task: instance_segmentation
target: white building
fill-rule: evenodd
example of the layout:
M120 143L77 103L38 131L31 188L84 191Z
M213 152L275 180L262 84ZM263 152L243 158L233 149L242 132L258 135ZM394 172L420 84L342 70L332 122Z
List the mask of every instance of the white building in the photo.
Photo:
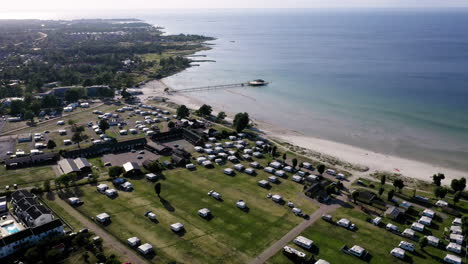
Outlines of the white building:
M130 247L135 247L139 245L140 245L141 242L139 238L137 237L130 237L132 238L128 238L127 241L128 245L132 246Z
M460 245L462 244L464 239L463 235L459 234L450 234L449 238L451 242L454 242Z
M312 247L314 242L311 240L307 238L302 236L297 236L293 241L295 244L304 248L309 249Z
M462 234L462 230L461 226L454 226L454 225L450 227L450 232L453 234L460 234L460 235Z
M365 253L365 249L363 247L356 245L353 246L353 247L349 249L349 252L354 255L358 257L362 257Z
M440 240L440 239L434 236L428 236L426 237L429 245L436 247L438 247Z
M233 175L234 174L234 170L230 168L226 168L223 170L224 174L229 175Z
M415 236L415 232L411 229L407 229L409 228L405 229L402 233L402 234L404 237L413 238Z
M279 202L283 201L283 199L281 195L273 195L271 199L275 202L279 203Z
M423 232L424 230L424 225L419 223L414 223L411 225L411 229L414 229L412 230Z
M429 209L425 209L422 214L422 215L427 217L432 218L435 216L435 212L434 211Z
M153 247L149 243L145 243L145 244L139 246L138 249L138 250L140 253L145 255L150 253L153 252Z
M432 222L432 218L430 218L426 216L422 216L418 221L418 223L422 224L426 226L430 226Z
M338 221L337 222L338 225L343 227L348 228L350 226L351 222L351 221L345 218L343 218Z
M462 264L462 259L459 257L451 254L447 254L444 258L444 260L446 263L455 264Z
M405 250L407 250L413 252L415 249L415 245L411 243L404 241L402 241L399 243L399 247Z
M462 250L462 246L456 243L450 242L447 246L446 248L448 252L449 251L454 252L460 254Z
M102 213L97 215L96 215L95 219L100 223L105 223L109 221L111 216L106 213Z
M403 259L405 258L405 250L404 250L400 248L395 248L391 250L390 254L398 258Z
M184 229L184 225L183 224L178 222L179 223L175 223L170 226L171 230L175 232L179 232L183 230Z
M210 216L211 212L209 209L205 208L198 210L198 215L204 218L206 218Z

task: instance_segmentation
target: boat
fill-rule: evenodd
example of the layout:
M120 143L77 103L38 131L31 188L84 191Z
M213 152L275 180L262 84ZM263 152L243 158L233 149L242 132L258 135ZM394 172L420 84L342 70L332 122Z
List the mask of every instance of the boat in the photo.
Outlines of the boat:
M249 82L248 81L248 85L253 86L264 86L268 84L269 83L264 80L260 79L257 79Z

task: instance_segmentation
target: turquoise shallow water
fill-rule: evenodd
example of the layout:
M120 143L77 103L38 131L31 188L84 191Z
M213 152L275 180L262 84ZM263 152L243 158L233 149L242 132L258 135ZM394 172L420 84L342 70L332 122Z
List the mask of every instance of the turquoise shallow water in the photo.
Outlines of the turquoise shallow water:
M193 87L246 81L256 78L263 78L273 82L268 87L197 93L196 97L230 112L246 111L256 118L310 135L353 145L384 153L425 161L431 163L468 170L468 30L468 10L239 10L147 10L130 12L45 14L41 17L65 18L98 17L106 18L135 17L165 28L168 33L186 33L203 34L216 37L212 50L201 52L208 59L217 62L200 64L165 80L173 88Z

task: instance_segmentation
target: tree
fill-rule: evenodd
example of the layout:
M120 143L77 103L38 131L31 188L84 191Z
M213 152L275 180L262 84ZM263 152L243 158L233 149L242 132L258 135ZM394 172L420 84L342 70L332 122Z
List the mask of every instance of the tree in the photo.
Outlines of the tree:
M382 187L380 187L378 193L380 197L382 195L384 191L384 188Z
M292 161L293 168L295 168L297 166L298 162L299 161L295 158L293 158Z
M28 110L24 112L24 118L25 120L29 120L32 124L34 121L34 113L32 111Z
M443 199L446 195L448 191L446 188L442 187L438 186L440 187L437 187L434 191L435 196L440 198Z
M425 236L421 238L419 242L419 245L422 250L424 250L425 246L426 247L428 243L427 237Z
M445 180L445 175L441 173L437 173L439 174L435 174L431 177L433 178L433 183L437 186L441 186L441 182L444 178Z
M245 129L248 125L250 121L248 113L244 112L245 113L240 113L236 114L234 120L233 119L233 124L235 129L238 133Z
M150 172L155 173L160 173L163 169L163 167L161 163L157 160L156 160L152 162L147 165L147 168Z
M45 192L49 192L51 188L50 180L49 179L45 181L44 180L43 187L43 188Z
M18 115L24 112L24 102L20 100L12 100L10 104L10 114L13 115Z
M101 130L105 133L106 130L110 128L110 126L108 122L106 120L102 119L101 121L100 119L99 125L98 125Z
M276 156L277 148L276 146L273 146L271 150L271 154L273 158L274 157Z
M169 122L168 123L168 127L169 129L173 129L175 127L175 123L171 121Z
M46 257L48 263L58 263L61 257L61 252L57 249L52 249L48 251L47 250Z
M359 198L359 194L360 194L358 190L353 190L355 191L352 191L351 195L352 195L354 202L355 204L357 200L358 196Z
M155 186L155 191L158 197L160 197L161 189L161 183L158 182Z
M80 88L70 88L72 89L68 89L65 93L65 100L69 102L76 102L81 98L82 98L84 94L83 93Z
M128 93L126 88L122 90L121 94L122 98L124 98L126 100L130 99L132 96L129 92Z
M190 115L190 111L189 110L185 105L182 105L177 108L177 117L181 119L184 118L188 117Z
M120 175L124 173L124 171L123 167L119 166L113 166L109 168L109 176L113 178L118 177Z
M282 157L283 161L283 163L285 163L287 158L287 154L285 152Z
M394 190L390 190L387 195L388 202L389 200L390 202L393 198L395 190L394 192Z
M55 142L56 141L50 140L47 142L47 148L49 149L53 149L57 146Z
M404 184L404 183L402 179L395 179L393 183L394 188L395 186L395 191L397 187L401 193L402 187L403 189L405 185Z
M386 175L382 175L380 180L381 184L381 186L385 185L386 181Z
M331 185L326 186L325 189L326 193L329 195L333 194L334 192L335 194L335 186L330 184Z
M35 263L38 262L41 256L39 249L35 246L30 248L25 252L24 256L27 261L31 263Z
M76 131L72 136L71 140L75 143L77 143L79 148L80 148L80 142L84 140L83 136L81 132Z
M212 112L212 107L208 105L204 104L197 110L197 114L201 116L210 116Z
M219 120L224 120L227 116L225 112L222 111L218 113L217 118Z
M82 256L85 263L89 263L89 260L90 256L88 252L86 252L88 251L84 252Z
M453 179L451 182L451 187L455 192L459 191L460 185L459 180L457 179Z
M459 181L459 187L458 191L463 191L466 187L466 180L463 176Z
M454 204L458 203L460 200L461 196L461 192L459 191L455 193L453 200Z
M317 166L317 171L322 175L324 173L325 169L325 165L321 164Z

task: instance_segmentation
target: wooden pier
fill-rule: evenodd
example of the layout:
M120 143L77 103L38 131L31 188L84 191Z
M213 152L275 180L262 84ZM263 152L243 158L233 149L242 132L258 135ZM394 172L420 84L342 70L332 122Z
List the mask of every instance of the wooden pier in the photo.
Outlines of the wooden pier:
M226 89L230 88L249 87L254 87L249 84L249 82L244 82L246 83L240 83L228 84L220 85L206 86L189 88L179 89L165 88L165 92L170 94L173 93L186 93L191 92L206 91L211 90Z

